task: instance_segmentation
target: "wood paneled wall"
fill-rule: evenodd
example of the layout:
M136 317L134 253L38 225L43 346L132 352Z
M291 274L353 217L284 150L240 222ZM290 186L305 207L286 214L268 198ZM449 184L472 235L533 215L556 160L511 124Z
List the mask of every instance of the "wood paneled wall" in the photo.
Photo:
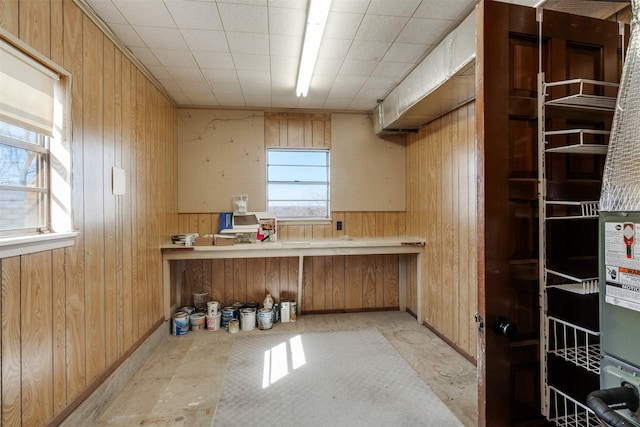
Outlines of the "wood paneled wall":
M163 320L160 245L178 230L176 175L176 108L128 59L71 0L0 0L0 26L72 73L72 165L73 187L72 193L74 226L80 233L73 247L0 260L2 325L1 335L2 381L1 422L7 426L37 426L59 421ZM126 195L117 197L111 194L111 169L114 165L126 171Z
M476 358L476 337L474 316L476 309L477 265L476 236L476 204L477 190L475 134L475 102L471 102L421 128L419 133L407 135L407 196L406 229L407 235L425 237L427 242L423 264L422 303L424 321L471 357ZM415 294L410 294L411 301L415 301Z
M399 257L395 255L382 256L360 256L310 257L305 258L302 296L300 309L304 312L349 311L398 307L399 301ZM192 292L208 292L213 299L225 303L253 301L262 302L266 293L271 293L277 301L281 298L296 299L299 267L297 258L187 261L186 266L185 286L181 287L181 301L193 301ZM333 212L331 224L301 225L278 225L278 240L304 240L342 238L348 236L356 238L396 237L405 235L405 212ZM307 113L275 113L265 112L265 146L270 147L331 147L331 114ZM219 213L206 214L179 214L180 233L193 232L208 234L218 232ZM342 230L336 230L336 221L343 221Z

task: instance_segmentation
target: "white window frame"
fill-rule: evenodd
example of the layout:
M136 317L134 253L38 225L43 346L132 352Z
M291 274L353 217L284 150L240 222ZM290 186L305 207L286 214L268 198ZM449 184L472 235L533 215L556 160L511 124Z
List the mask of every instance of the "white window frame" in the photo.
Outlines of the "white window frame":
M0 38L1 48L11 52L29 64L45 73L53 74L58 77L54 90L53 120L51 134L48 138L48 208L48 224L38 230L30 230L20 234L0 236L0 259L37 252L72 246L78 233L72 227L71 180L71 74L39 53L11 34L0 28ZM12 124L38 132L40 130L16 120L9 120ZM0 99L2 96L2 90L0 86ZM12 89L7 86L6 90Z
M282 216L278 215L278 222L281 224L291 223L320 224L331 223L331 207L330 196L331 192L330 179L330 150L326 148L296 148L268 147L266 155L266 202L268 211L275 211L270 208L271 196L269 189L270 184L279 183L291 183L295 182L301 185L326 185L326 191L327 197L326 201L327 207L327 211L326 216ZM278 181L269 181L269 152L321 152L325 154L327 159L326 170L326 181L298 181L294 180ZM301 164L282 165L285 166L309 166Z

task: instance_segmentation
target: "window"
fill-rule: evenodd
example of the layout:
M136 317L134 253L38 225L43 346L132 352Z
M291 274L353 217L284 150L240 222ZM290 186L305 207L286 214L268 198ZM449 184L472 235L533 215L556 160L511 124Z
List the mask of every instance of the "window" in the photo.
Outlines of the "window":
M267 149L267 211L276 213L278 218L293 219L329 219L329 151L325 149Z
M48 152L49 140L47 136L4 122L0 121L0 236L38 233L49 228L49 185L48 172L49 156Z
M70 127L68 121L70 106L70 74L27 46L7 35L0 37L0 258L68 246L72 244L76 233L72 231Z

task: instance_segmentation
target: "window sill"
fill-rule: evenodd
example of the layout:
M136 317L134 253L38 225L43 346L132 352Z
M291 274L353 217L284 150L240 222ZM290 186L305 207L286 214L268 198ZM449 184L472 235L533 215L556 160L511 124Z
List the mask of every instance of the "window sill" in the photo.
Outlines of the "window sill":
M77 232L65 232L63 233L53 233L34 235L5 238L0 239L0 259L23 255L62 248L71 246L75 243L75 238L80 234Z

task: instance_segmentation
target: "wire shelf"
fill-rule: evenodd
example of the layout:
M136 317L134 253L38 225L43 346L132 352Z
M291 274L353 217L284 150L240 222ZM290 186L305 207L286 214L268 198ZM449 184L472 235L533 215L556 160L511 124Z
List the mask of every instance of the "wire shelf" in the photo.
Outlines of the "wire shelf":
M569 362L590 372L600 374L600 333L574 325L568 322L552 317L548 317L547 351Z
M610 131L592 129L568 129L564 130L550 131L545 132L545 136L560 136L577 135L578 139L577 143L545 149L545 151L549 153L591 154L606 154L609 146L601 143L585 141L585 135L593 135L608 136L610 135Z
M569 91L573 88L577 86L577 90L570 95L549 100L544 103L547 105L574 108L599 110L602 111L614 111L617 99L616 97L594 95L585 93L587 87L599 87L603 88L608 87L617 88L620 86L616 83L605 82L586 79L573 79L561 81L546 83L544 91L546 97L547 95L546 87L567 86Z
M557 201L545 201L546 211L546 219L572 219L597 218L599 210L599 201ZM559 210L559 214L555 212Z
M553 387L549 386L548 388L550 396L550 411L548 419L560 427L601 427L602 425L598 420L594 413L589 408Z

